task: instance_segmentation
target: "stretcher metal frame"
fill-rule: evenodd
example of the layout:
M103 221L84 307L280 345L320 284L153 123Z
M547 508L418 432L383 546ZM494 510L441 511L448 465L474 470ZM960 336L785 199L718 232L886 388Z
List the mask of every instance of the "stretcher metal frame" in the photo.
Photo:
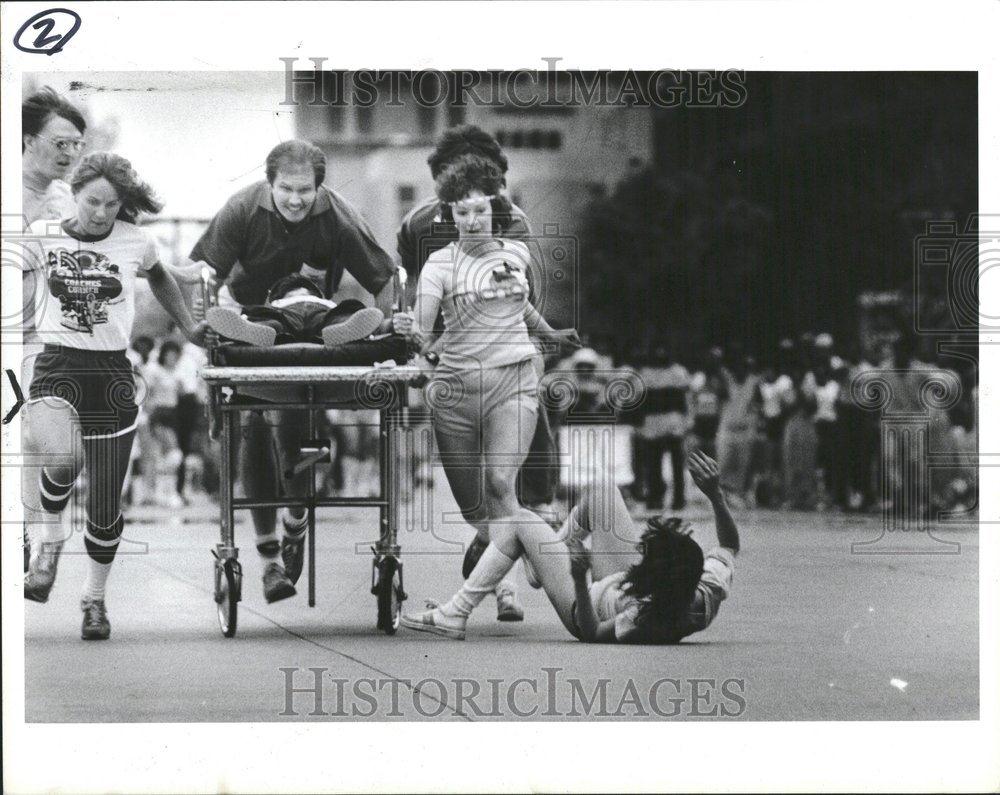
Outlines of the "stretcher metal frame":
M265 367L219 366L216 349L210 352L210 364L199 372L208 387L209 434L221 441L220 486L221 541L214 549L214 593L220 628L225 638L236 636L238 608L242 593L242 569L235 540L235 510L256 508L305 507L307 511L307 574L309 607L316 606L316 509L322 507L379 507L379 537L373 548L371 593L377 597L377 628L390 636L398 630L402 601L406 599L398 538L398 495L394 494L396 456L392 455L392 429L404 420L407 401L407 384L422 371L417 367L405 364L387 368L371 366L315 366ZM233 459L235 436L239 431L238 413L271 410L305 410L307 414L307 440L303 440L299 459L282 474L287 478L308 468L310 475L306 497L279 496L273 499L236 498ZM330 408L379 411L379 494L375 497L320 497L315 492L315 465L329 461L330 448L316 443L316 411ZM213 298L208 279L204 279L202 292L205 308Z

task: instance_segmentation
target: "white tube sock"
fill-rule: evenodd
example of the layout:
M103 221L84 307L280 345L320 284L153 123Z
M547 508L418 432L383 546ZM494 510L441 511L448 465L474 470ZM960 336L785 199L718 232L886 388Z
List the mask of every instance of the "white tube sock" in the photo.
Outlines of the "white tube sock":
M88 566L83 589L83 597L102 601L105 597L105 591L106 583L113 563L100 563L89 557L87 558Z
M507 556L494 544L490 542L473 571L450 600L439 608L443 614L450 616L468 617L484 598L495 591L499 584L514 566L515 560Z

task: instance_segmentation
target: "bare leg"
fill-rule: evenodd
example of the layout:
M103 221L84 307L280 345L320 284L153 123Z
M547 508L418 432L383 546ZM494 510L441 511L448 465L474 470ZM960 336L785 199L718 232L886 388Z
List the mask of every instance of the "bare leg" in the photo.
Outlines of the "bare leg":
M616 488L588 490L568 521L575 520L580 528L590 534L591 542L590 549L592 565L591 571L594 582L627 569L641 558L635 547L638 537L635 526L620 491Z
M527 456L535 429L538 407L537 402L529 403L524 400L512 400L492 411L485 419L483 433L484 438L485 492L487 513L491 520L517 515L519 507L515 487L517 475Z
M565 543L557 539L555 532L545 522L529 511L522 509L516 522L510 525L518 542L514 549L501 537L500 546L510 558L512 553L524 554L532 564L542 587L567 630L574 636L578 633L572 611L575 601L575 588L570 572L569 553Z
M69 486L75 482L84 464L84 449L76 411L67 403L52 398L31 402L24 410L24 448L26 453L40 459L38 465L25 466L22 478L25 518L29 525L33 547L44 541L64 541L63 530L57 515L44 510L39 493L40 476L43 466L48 478L55 484Z
M433 427L442 464L453 495L465 520L475 528L478 535L485 541L489 538L480 451L481 443L478 427L459 430L453 427L444 427L436 415Z

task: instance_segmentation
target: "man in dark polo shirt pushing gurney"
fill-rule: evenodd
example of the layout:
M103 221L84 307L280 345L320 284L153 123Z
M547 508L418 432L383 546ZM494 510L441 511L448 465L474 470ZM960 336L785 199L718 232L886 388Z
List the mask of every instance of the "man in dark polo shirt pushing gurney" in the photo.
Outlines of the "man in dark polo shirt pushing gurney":
M412 327L411 315L393 312L396 267L389 254L380 247L359 213L340 196L323 185L327 161L321 150L306 142L294 140L277 145L268 155L265 163L266 179L240 190L227 201L191 252L191 264L179 270L186 282L200 280L203 264L209 265L222 282L218 305L239 311L241 307L265 304L269 290L279 279L297 273L322 283L327 296L335 292L346 269L371 295L384 318L391 318L391 330L406 335ZM239 459L240 478L246 493L265 498L277 498L278 472L286 472L300 450L307 419L304 411L273 411L248 414L241 436ZM282 509L282 538L276 534L277 513L274 508L251 508L256 534L256 545L263 562L263 585L266 601L273 602L293 596L303 565L307 515L304 507ZM283 480L287 497L301 497L307 492L309 468ZM281 461L275 461L274 447Z

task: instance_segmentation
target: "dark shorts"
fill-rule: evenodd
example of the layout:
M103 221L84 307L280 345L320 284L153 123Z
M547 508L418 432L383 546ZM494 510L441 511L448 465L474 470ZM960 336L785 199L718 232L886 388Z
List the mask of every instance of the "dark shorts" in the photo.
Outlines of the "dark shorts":
M29 392L29 401L43 400L56 404L61 401L73 406L80 421L83 436L95 438L122 435L135 428L138 411L136 404L136 386L131 363L123 351L89 351L47 344L35 360Z

